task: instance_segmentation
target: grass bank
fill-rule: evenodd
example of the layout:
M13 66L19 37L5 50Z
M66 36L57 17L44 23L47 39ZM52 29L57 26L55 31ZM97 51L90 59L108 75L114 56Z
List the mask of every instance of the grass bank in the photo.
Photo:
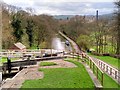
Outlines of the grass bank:
M108 56L97 56L89 53L89 55L99 59L105 62L118 69L118 60L119 59L115 58Z
M120 85L116 83L113 79L106 74L104 72L103 79L103 88L116 88L120 87ZM72 58L67 58L69 59L65 59L69 61L70 59L70 62L76 63L77 62L73 62ZM77 59L73 59L76 61L77 61ZM99 73L100 73L99 69L98 72ZM95 73L94 72L94 74L95 74Z
M83 65L76 61L70 61L72 62L78 66L79 67L71 68L54 68L50 69L52 68L46 69L41 69L39 70L44 72L44 77L43 79L33 80L26 80L23 84L21 88L24 88L22 89L27 88L93 88L95 87L93 82Z

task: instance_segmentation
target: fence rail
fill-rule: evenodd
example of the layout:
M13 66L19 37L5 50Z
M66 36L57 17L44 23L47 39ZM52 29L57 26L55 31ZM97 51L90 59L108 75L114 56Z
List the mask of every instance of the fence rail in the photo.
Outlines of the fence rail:
M108 74L113 78L119 82L120 82L120 71L106 63L98 59L96 60L98 60L98 64L100 68Z
M51 54L52 53L63 52L61 50L47 49L38 49L40 50L36 49L34 50L26 49L26 51L14 50L9 51L11 50L2 50L2 52L0 52L0 56L3 57L21 57L26 54L40 55L41 55L45 53Z
M103 86L103 78L104 72L100 69L102 68L98 68L100 67L93 61L95 60L91 60L93 59L87 55L85 55L85 56L87 60L88 64L93 72L96 76L97 78L101 83Z
M115 68L103 61L95 58L97 60L94 60L94 61L99 68L103 71L105 72L112 78L119 83L120 83L120 71L119 70ZM86 54L86 57L88 57L92 59L91 57Z

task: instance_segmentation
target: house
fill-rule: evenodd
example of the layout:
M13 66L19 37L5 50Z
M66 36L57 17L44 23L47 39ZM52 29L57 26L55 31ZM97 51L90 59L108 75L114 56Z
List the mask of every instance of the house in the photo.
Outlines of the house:
M10 47L9 50L22 51L26 51L26 46L19 42L18 43L14 43L13 46Z

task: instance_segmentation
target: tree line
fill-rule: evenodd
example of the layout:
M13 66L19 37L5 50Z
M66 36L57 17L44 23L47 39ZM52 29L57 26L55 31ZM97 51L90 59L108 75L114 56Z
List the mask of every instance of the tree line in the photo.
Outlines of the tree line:
M27 48L51 48L51 41L58 29L57 28L57 20L53 19L53 17L52 16L44 15L35 15L31 13L32 11L33 10L29 8L26 9L30 11L25 11L20 8L15 7L13 6L9 6L5 4L2 8L3 20L3 39L2 43L3 49L8 49L11 45L12 47L13 43L20 42L27 46Z
M61 31L76 42L78 42L77 43L81 50L86 51L92 49L96 50L94 51L100 54L107 53L116 54L120 54L120 1L114 3L117 9L116 9L115 13L112 18L108 19L109 18L101 18L98 16L90 16L92 17L87 16L83 16L77 15L71 18L68 17L68 18L64 20L60 19L55 19L54 16L44 15L37 15L33 14L34 10L30 8L25 9L28 11L25 11L20 8L12 6L7 6L3 5L3 10L2 8L3 16L3 48L7 49L8 48L14 43L17 42L21 42L27 46L29 48L35 48L33 47L40 48L51 48L51 41L52 39L58 31Z

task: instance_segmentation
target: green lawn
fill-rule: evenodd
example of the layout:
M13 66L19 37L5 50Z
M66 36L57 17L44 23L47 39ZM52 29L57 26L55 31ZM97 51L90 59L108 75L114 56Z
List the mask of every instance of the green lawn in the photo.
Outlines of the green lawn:
M104 73L103 86L103 88L118 88L118 85L120 88L120 85L116 83L113 79L106 74ZM69 59L71 62L72 58L68 58L68 59L65 60L68 60ZM76 59L78 58L74 59L76 61L79 59ZM100 71L97 72L100 73Z
M39 70L44 72L45 75L43 79L35 80L27 80L24 82L22 87L20 87L24 89L25 88L94 88L94 85L90 77L85 69L83 65L76 61L78 60L76 59L75 58L73 62L72 57L71 59L67 58L67 59L64 60L68 60L68 61L73 63L77 65L79 67L73 68L61 68L45 69L39 69ZM118 84L111 78L108 75L104 74L104 77L103 88L118 88ZM120 85L119 86L120 88Z
M104 74L104 78L103 87L106 88L116 88L120 87L120 85L118 84L111 78L106 74Z
M7 57L2 57L1 63L2 61L2 63L7 62ZM11 58L11 61L14 61L19 59L21 58Z
M35 80L27 80L24 82L22 87L20 88L94 88L94 84L91 79L89 75L83 65L78 62L74 61L70 61L74 63L79 67L71 68L60 68L44 69L40 69L41 72L41 70L43 71L45 76L44 77L43 79Z
M42 62L41 61L40 66L49 66L58 65L56 63L52 62Z
M109 64L118 69L118 60L119 59L115 58L108 56L98 56L90 54L88 54L99 59Z
M110 77L106 74L104 72L103 79L103 87L106 88L118 88L118 84ZM101 70L98 70L99 76L98 78L99 80L100 81L102 77L100 76L102 75L100 71ZM97 75L97 69L94 65L94 75L98 76ZM90 68L93 70L93 67Z

